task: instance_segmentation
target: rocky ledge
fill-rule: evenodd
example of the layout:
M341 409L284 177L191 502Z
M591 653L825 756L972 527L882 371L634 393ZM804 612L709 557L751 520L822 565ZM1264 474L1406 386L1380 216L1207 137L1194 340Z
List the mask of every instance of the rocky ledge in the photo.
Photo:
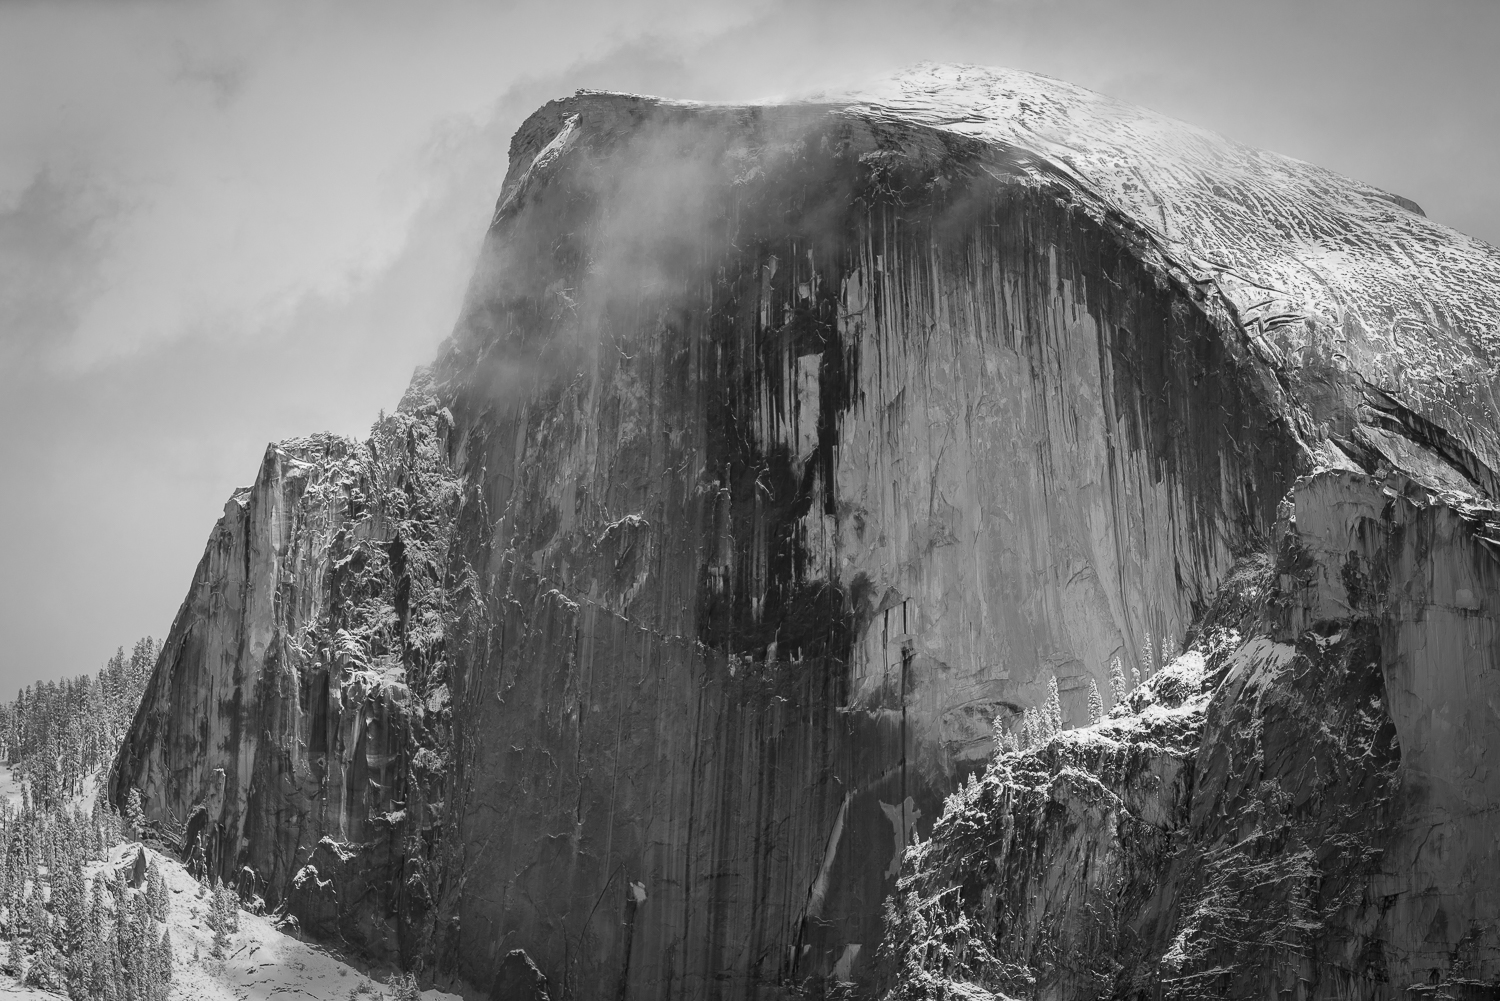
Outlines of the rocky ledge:
M930 838L911 849L888 914L884 949L891 998L1209 998L1492 997L1500 974L1500 859L1493 834L1500 780L1491 752L1500 740L1500 676L1494 669L1500 576L1494 510L1444 501L1401 476L1329 470L1298 480L1271 546L1242 554L1192 636L1190 648L1129 694L1105 719L997 758L951 797Z

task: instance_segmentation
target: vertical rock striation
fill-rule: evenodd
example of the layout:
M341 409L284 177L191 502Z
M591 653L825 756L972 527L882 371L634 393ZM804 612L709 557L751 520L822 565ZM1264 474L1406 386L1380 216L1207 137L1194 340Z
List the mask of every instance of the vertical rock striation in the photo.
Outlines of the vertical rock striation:
M1343 837L1395 858L1374 910L1313 930L1304 888L1285 893L1286 955L1383 952L1385 977L1454 966L1422 923L1469 928L1484 915L1457 900L1459 873L1480 871L1487 774L1442 710L1469 681L1432 678L1428 622L1434 551L1451 548L1473 602L1485 565L1455 523L1422 518L1425 549L1380 540L1419 531L1381 501L1361 523L1332 523L1399 476L1413 510L1458 512L1491 489L1496 255L1373 189L1025 74L925 68L865 97L753 109L585 93L543 107L516 134L506 182L454 337L367 446L324 438L277 446L218 526L111 781L117 800L139 788L149 818L212 867L319 932L490 988L522 949L557 997L751 998L808 985L872 981L885 899L897 892L886 949L908 990L970 982L1070 996L1232 966L1223 983L1294 984L1305 968L1226 954L1244 935L1183 918L1226 892L1182 846L1236 852L1271 808L1294 811L1312 856ZM1105 727L989 768L992 719L1040 702L1056 677L1067 722L1085 723L1090 682L1108 691L1110 662L1156 674L1192 629L1203 671L1165 670ZM1311 744L1299 715L1268 760L1259 744L1267 703L1345 707ZM1276 618L1244 593L1268 539L1302 538L1300 562L1282 553ZM1331 591L1312 568L1342 566L1320 550L1356 538L1370 566ZM1380 865L1361 856L1318 885L1353 895ZM1446 849L1400 840L1426 823L1466 831ZM1319 601L1378 602L1329 633ZM1368 753L1331 779L1322 769L1363 739ZM1478 632L1460 652L1479 666L1494 648ZM1270 760L1273 777L1246 784L1242 764ZM1461 725L1479 735L1487 716L1475 707Z

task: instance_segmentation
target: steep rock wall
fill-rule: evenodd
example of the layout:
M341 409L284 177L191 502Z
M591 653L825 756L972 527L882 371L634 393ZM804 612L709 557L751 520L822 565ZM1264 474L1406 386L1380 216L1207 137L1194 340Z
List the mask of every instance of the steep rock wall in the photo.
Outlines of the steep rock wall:
M327 435L290 441L268 448L253 486L236 492L216 526L109 780L112 797L124 807L135 789L154 828L207 875L235 884L244 895L279 904L298 896L300 916L319 934L346 932L372 950L419 952L430 934L435 878L425 879L421 864L438 856L449 719L444 641L446 537L457 493L446 466L447 413L425 393L420 375L397 413L381 419L365 444ZM358 874L337 872L346 845L359 845Z
M1393 196L1024 74L955 69L903 76L894 95L762 108L713 107L590 93L547 105L524 124L461 318L433 369L366 447L325 439L280 445L220 522L110 784L118 803L140 790L148 821L315 932L490 988L523 948L562 997L749 998L872 978L881 917L908 845L929 834L947 795L989 760L992 719L1037 703L1056 676L1066 721L1084 723L1089 682L1106 689L1112 659L1149 676L1169 661L1234 562L1274 532L1278 504L1297 475L1318 468L1405 476L1428 494L1492 496L1495 253L1429 222ZM1183 819L1211 747L1234 748L1261 716L1215 723L1207 694L1179 681L1147 740L1027 764L1001 783L1015 849L984 886L1035 885L989 949L1014 983L1087 990L1178 956L1160 938L1206 891L1181 872L1164 878L1152 928L1122 925L1150 891L1138 878L1229 821ZM1486 814L1488 771L1457 779L1460 734L1483 730L1483 712L1435 716L1422 700L1463 690L1425 669L1415 638L1404 685L1418 697L1392 716L1424 748L1427 811L1313 817L1314 839L1359 823L1445 817L1459 840L1393 839L1432 894L1392 868L1407 923L1470 922L1443 869L1483 863L1471 826ZM1411 616L1438 616L1436 593L1483 593L1436 577L1408 590ZM1384 747L1349 784L1394 782ZM1344 699L1362 721L1369 678L1358 666ZM1270 691L1295 690L1298 678L1244 668ZM1407 937L1401 971L1433 959ZM1237 785L1215 810L1254 811ZM1188 936L1175 970L1196 970ZM1286 782L1308 764L1288 751Z
M903 845L928 826L953 782L985 759L994 715L1038 698L1052 672L1062 677L1073 719L1112 657L1151 662L1182 633L1240 539L1267 530L1300 450L1291 429L1208 319L1130 253L1127 238L1055 185L1019 183L996 151L924 129L882 130L834 117L802 121L610 99L576 99L543 112L530 148L524 143L451 353L441 361L461 438L459 467L471 488L454 547L479 577L465 615L456 694L458 816L465 852L459 955L476 981L519 944L565 989L586 997L625 983L635 997L746 996L758 986L852 975L868 963Z

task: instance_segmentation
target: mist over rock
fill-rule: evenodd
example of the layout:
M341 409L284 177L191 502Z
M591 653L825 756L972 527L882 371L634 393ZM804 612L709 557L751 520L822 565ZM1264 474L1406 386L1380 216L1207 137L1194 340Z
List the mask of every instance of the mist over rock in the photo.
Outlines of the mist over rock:
M484 990L513 993L519 969L552 997L759 998L833 989L902 996L1403 996L1410 985L1477 991L1500 975L1491 771L1493 628L1500 252L1426 219L1411 201L1041 77L966 67L921 67L859 95L753 108L586 92L543 106L523 125L461 317L438 358L364 444L326 436L275 445L216 528L109 781L117 803L136 791L162 836L315 933ZM1047 702L1055 685L1061 734L996 757L995 723ZM1111 693L1113 669L1147 679L1090 726L1090 690Z

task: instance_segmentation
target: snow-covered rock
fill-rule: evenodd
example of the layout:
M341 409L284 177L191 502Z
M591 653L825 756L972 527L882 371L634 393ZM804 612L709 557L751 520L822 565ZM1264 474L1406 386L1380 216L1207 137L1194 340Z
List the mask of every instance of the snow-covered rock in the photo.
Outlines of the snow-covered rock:
M883 911L908 846L923 838L924 880L956 879L956 916L1007 914L1004 930L971 928L1018 984L1098 985L1250 961L1207 945L1219 890L1160 866L1200 855L1287 797L1304 841L1381 828L1408 866L1381 884L1381 932L1313 933L1295 887L1244 934L1290 934L1320 957L1378 939L1391 978L1491 962L1482 909L1449 900L1489 865L1480 821L1491 802L1483 699L1489 639L1484 505L1496 498L1500 252L1429 221L1404 198L1041 77L1003 71L927 66L861 94L747 109L586 92L546 105L523 124L463 313L440 358L367 445L318 437L276 446L216 529L109 785L117 803L139 788L150 820L249 891L371 954L409 958L489 989L519 948L551 983L579 997L750 996L875 978ZM1350 620L1355 593L1389 602L1374 618L1394 743L1376 744L1318 795L1284 792L1348 750L1370 704L1366 626L1323 635L1319 623ZM990 759L992 719L1049 699L1054 682L1065 734L966 787ZM1381 572L1326 587L1263 551L1293 519L1306 564L1343 581L1339 546L1385 545ZM971 818L1019 833L1002 854L963 853L936 818L960 787L988 803ZM1117 661L1147 683L1099 725L1079 729ZM938 957L916 963L956 991L1011 990ZM1258 966L1272 986L1306 981L1300 959ZM1284 734L1259 779L1243 742ZM1365 782L1380 805L1337 810ZM1213 879L1241 879L1238 861L1208 868ZM1335 698L1316 730L1303 708ZM1436 841L1399 841L1430 820Z
M1462 595L1493 595L1500 578L1491 542L1495 511L1460 510L1405 481L1332 470L1304 479L1292 490L1276 552L1246 556L1205 617L1195 648L1141 687L1113 717L1024 754L1007 754L951 803L928 840L909 853L884 947L897 969L891 997L938 998L952 981L1043 999L1151 995L1174 998L1261 996L1394 998L1431 990L1452 997L1480 996L1500 979L1500 865L1490 822L1498 803L1488 752L1500 738L1490 706L1500 698L1492 667L1496 644L1494 611Z

